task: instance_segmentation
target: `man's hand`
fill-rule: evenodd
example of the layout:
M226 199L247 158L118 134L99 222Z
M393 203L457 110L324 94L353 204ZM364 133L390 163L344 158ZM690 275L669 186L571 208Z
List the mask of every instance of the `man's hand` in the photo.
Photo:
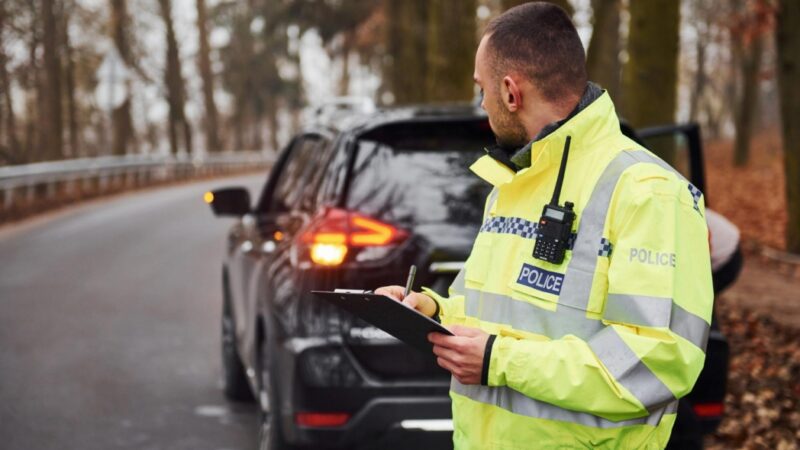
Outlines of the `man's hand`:
M480 383L483 369L484 352L489 335L480 329L461 326L447 327L456 336L450 336L439 333L429 333L428 340L434 345L433 351L437 358L437 363L443 368L447 370L461 383L467 385Z
M375 294L387 296L401 302L407 306L418 311L426 316L431 317L435 314L437 307L435 301L425 294L414 292L410 292L409 295L403 298L405 288L401 286L393 285L379 288L375 290Z

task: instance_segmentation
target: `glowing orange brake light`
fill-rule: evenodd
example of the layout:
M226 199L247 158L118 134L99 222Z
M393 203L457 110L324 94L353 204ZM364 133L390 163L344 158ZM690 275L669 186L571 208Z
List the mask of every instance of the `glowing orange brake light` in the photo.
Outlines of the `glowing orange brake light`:
M310 250L310 259L316 264L323 266L339 266L344 260L348 252L348 248L346 245L336 244L316 243L311 245Z
M351 243L356 246L380 246L389 244L394 240L397 234L397 230L390 225L379 222L375 220L359 216L352 216L352 223L357 227L368 231L354 232L351 236Z
M342 209L330 208L318 217L300 237L299 242L307 246L308 256L314 264L330 267L341 265L352 248L356 248L384 246L399 242L408 236L408 233L393 226L365 216Z

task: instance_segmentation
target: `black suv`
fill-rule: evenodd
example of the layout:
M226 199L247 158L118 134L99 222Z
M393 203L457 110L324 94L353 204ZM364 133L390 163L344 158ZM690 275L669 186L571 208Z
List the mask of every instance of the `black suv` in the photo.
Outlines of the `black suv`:
M495 141L484 112L474 106L420 107L368 111L339 104L334 108L320 108L312 125L296 136L279 156L254 207L245 188L220 189L206 196L216 215L240 218L230 231L223 272L222 344L226 395L233 400L257 399L261 412L261 448L309 447L314 448L409 448L415 444L431 448L451 448L452 421L448 394L450 374L437 366L435 359L403 344L382 331L312 296L310 291L345 287L367 289L402 282L411 264L419 268L414 288L424 285L444 293L465 261L481 223L484 200L491 187L467 169ZM674 434L698 442L702 433L715 427L720 417L727 369L727 343L717 330L710 339L707 365L695 390L687 399ZM694 184L703 189L699 139L691 139L693 127L671 127L649 133L648 138L689 136L688 164Z

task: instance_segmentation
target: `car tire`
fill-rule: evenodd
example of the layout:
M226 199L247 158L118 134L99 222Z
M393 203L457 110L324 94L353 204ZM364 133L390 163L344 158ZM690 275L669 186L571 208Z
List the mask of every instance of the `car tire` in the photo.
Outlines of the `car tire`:
M252 391L249 385L243 364L237 350L235 331L235 327L227 284L227 280L223 279L223 309L222 314L221 329L223 376L223 383L224 395L230 400L240 402L252 402L254 398Z
M269 355L269 347L265 338L259 345L258 361L259 391L258 395L259 413L259 450L290 450L296 448L287 444L284 440L279 420L280 414L278 397L276 398Z

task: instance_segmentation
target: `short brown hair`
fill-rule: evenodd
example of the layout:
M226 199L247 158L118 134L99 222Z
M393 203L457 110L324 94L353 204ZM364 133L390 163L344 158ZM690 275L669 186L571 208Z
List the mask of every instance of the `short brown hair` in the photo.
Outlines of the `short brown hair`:
M539 89L548 101L558 102L568 96L575 95L580 96L584 91L588 78L586 70L585 53L576 29L566 12L558 6L548 2L530 2L512 8L495 18L488 25L484 33L488 36L487 46L495 75L505 75L509 70L516 71L525 76Z

